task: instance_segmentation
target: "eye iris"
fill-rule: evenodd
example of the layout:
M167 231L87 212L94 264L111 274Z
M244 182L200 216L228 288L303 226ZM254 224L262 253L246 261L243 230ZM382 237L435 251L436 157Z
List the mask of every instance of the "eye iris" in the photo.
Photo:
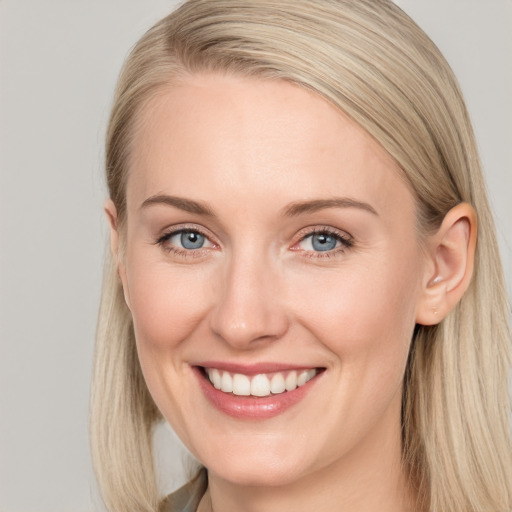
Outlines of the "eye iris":
M328 251L336 248L337 240L336 238L332 236L325 233L320 233L312 235L312 247L317 251Z
M190 231L188 232L184 232L181 234L180 241L182 245L185 249L197 249L203 246L205 240L204 236L197 232Z

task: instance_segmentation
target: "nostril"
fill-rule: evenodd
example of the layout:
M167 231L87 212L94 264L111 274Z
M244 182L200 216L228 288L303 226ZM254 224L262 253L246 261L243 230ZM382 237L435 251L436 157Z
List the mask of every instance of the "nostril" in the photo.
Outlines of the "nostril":
M281 338L288 329L288 319L286 313L286 304L281 301L277 279L271 272L272 262L265 261L261 255L244 251L244 254L233 255L227 273L219 276L218 286L216 290L216 302L210 311L209 325L212 333L228 344L240 349L245 349Z
M269 342L273 342L279 339L286 333L288 327L286 318L278 318L279 312L271 314L261 314L258 319L256 315L249 321L234 317L224 317L218 316L211 321L210 328L213 334L228 344L239 349L252 349L255 345L259 345Z

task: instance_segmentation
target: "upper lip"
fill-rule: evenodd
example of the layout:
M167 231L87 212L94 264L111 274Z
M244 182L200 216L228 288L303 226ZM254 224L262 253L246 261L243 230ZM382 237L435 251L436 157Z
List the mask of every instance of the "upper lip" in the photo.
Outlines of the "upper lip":
M244 364L221 361L205 361L193 365L205 368L213 368L234 373L249 375L255 375L259 374L311 369L322 367L316 365L280 363L274 362L265 362L250 364Z

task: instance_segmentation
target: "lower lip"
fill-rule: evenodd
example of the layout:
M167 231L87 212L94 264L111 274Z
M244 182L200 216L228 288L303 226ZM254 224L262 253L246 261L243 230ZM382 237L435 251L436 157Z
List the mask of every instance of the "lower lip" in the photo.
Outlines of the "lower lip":
M290 391L266 397L238 396L231 393L225 393L215 388L211 383L202 370L198 367L193 367L194 371L199 381L200 386L207 399L220 411L230 416L240 419L266 419L274 417L284 412L302 400L312 388L320 376L322 372L302 386Z

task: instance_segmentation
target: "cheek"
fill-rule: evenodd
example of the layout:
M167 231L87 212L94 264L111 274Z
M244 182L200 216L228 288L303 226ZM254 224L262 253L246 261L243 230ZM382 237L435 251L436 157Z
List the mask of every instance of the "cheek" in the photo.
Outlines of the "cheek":
M302 302L296 318L302 318L302 324L331 354L331 373L335 387L328 400L321 404L319 415L329 419L330 424L336 426L335 433L342 429L346 433L342 442L333 437L333 445L341 444L343 449L372 430L377 425L385 423L395 428L399 420L403 381L410 345L415 324L415 306L417 269L388 263L382 266L351 267L349 272L339 271L334 275L318 278L308 284L306 280L302 283L303 289L295 289L296 297L302 297L309 288L309 300ZM332 408L333 403L339 404L338 408Z
M300 305L301 311L298 315L307 329L312 332L343 363L344 371L367 372L371 379L395 372L395 379L400 376L404 369L415 324L415 305L418 292L418 257L397 259L381 258L376 265L352 265L298 284L298 288L293 291L295 296L308 298Z
M205 272L188 268L176 269L165 263L150 263L148 259L133 257L127 264L126 282L133 321L139 361L148 388L157 406L173 427L183 441L190 447L189 434L193 429L188 420L195 417L192 403L182 398L188 392L186 387L190 381L190 368L184 363L188 340L204 319L208 310L208 299L211 295L210 280Z
M154 352L167 352L171 349L176 349L189 335L203 319L208 308L209 298L211 294L211 281L204 269L190 268L176 269L165 263L152 263L142 258L133 258L127 267L127 282L130 306L134 323L135 334L140 351L147 350Z

